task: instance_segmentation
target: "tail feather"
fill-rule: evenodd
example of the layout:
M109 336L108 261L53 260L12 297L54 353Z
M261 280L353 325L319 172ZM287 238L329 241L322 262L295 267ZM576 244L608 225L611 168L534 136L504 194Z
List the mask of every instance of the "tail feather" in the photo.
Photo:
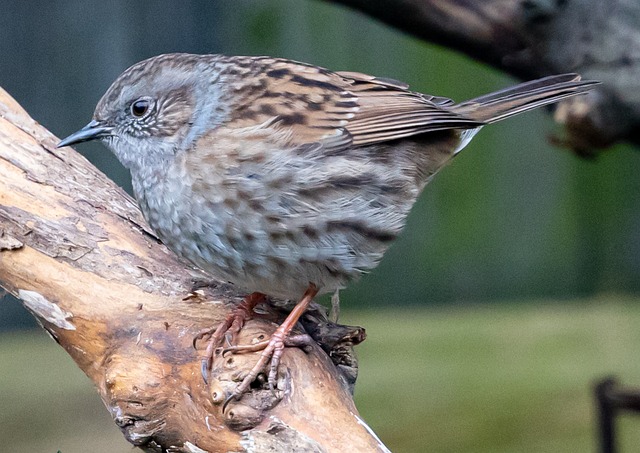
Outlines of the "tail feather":
M478 97L450 107L452 111L477 121L490 124L531 109L556 102L579 93L588 91L594 85L600 83L595 81L581 81L580 75L571 73L551 76L527 82L502 90Z

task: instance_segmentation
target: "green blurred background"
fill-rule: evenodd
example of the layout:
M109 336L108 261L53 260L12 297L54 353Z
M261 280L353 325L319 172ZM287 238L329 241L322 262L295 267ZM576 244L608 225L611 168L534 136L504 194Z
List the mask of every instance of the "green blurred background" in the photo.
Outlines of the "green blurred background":
M589 451L595 448L591 387L595 379L611 373L640 386L639 334L640 304L640 153L621 145L590 162L548 145L550 135L561 133L543 110L485 128L460 157L428 186L413 212L406 230L376 270L341 294L345 322L366 326L370 338L358 348L362 371L355 395L362 414L393 452L470 452ZM463 100L517 82L459 54L421 42L348 9L316 0L238 1L107 1L85 0L16 2L0 0L0 85L16 98L34 118L61 137L88 123L97 99L128 65L155 54L175 51L282 56L335 69L364 72L406 81L416 90ZM15 300L7 297L0 301L0 388L0 451L37 452L131 451L88 382L63 351L47 338ZM130 189L128 175L102 145L93 143L80 146L79 151L125 188ZM623 419L621 436L627 451L637 451L640 444L640 422Z

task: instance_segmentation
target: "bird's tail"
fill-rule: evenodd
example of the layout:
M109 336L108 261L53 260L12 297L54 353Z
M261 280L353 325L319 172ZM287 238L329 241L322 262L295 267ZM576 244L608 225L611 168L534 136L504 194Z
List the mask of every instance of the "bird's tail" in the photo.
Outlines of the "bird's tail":
M531 109L556 102L579 93L588 91L594 85L600 83L595 81L581 81L580 75L572 73L550 76L527 82L482 96L451 106L451 110L477 121L490 124Z

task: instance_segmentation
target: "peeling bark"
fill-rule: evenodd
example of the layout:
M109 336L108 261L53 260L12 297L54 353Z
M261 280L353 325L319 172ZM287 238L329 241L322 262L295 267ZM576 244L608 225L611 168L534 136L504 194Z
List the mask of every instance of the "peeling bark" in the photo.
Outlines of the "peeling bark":
M563 109L559 117L565 123L568 136L564 143L581 154L589 155L599 149L622 141L640 145L640 7L640 3L628 0L393 0L330 0L355 8L422 39L452 48L522 79L530 79L563 72L578 72L585 78L604 82L590 96L560 104Z
M358 367L351 347L364 339L364 330L331 324L318 307L308 313L303 323L317 342L306 351L288 347L282 359L278 387L283 389L281 401L261 385L222 412L222 400L257 360L257 354L241 354L214 359L214 380L208 388L200 375L200 350L193 349L192 340L197 331L220 322L241 297L230 285L215 283L193 291L193 282L208 277L180 262L147 229L134 201L77 153L68 148L55 149L57 139L34 121L5 92L0 90L0 286L17 296L95 384L108 409L128 440L147 451L192 452L294 451L335 452L349 451L368 452L387 451L359 417L350 395ZM241 345L271 334L285 315L274 305L264 306L264 314L249 322L238 337Z

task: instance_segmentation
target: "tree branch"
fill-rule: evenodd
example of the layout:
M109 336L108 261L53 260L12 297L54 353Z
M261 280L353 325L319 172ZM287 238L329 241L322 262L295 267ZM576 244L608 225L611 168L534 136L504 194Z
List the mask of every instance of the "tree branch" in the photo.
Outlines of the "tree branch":
M221 401L257 360L256 353L215 358L214 380L208 389L200 374L200 352L193 349L192 340L197 331L220 322L240 297L229 285L217 284L192 292L193 278L207 278L182 264L148 232L134 201L71 148L55 149L56 138L36 123L4 91L0 90L0 285L18 297L93 382L114 419L130 442L148 451L197 452L250 451L369 452L386 450L358 416L350 394L357 368L351 347L364 339L363 329L329 324L320 310L310 311L306 320L316 340L335 357L336 367L321 348L314 345L306 351L288 347L282 359L279 387L285 389L279 402L268 389L259 386L222 412ZM271 334L284 315L275 307L269 305L258 319L249 321L238 338L241 345Z
M623 141L640 144L640 57L640 5L636 2L589 0L575 1L553 0L330 0L359 10L420 38L457 50L503 71L524 79L531 79L561 72L578 72L585 78L603 81L602 85L590 94L561 104L557 118L567 126L568 139L565 144L582 154Z

